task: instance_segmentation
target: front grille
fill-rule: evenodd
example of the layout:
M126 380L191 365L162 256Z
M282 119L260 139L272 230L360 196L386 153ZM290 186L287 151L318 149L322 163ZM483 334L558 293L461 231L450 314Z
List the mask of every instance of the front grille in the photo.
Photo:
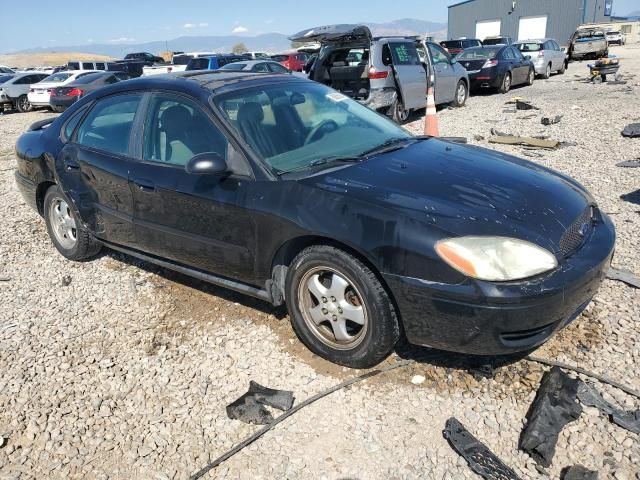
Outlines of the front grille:
M597 207L593 206L588 206L583 212L571 225L562 236L560 242L560 254L563 256L567 256L579 249L585 241L591 234L596 217L597 211Z

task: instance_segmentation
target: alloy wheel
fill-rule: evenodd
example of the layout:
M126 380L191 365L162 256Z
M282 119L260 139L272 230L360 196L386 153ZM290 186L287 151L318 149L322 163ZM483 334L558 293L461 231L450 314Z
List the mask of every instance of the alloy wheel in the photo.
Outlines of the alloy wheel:
M31 107L30 103L27 97L25 96L21 96L18 100L19 106L19 110L24 112L28 111Z
M308 328L319 341L336 350L350 350L356 347L364 340L368 327L368 312L362 296L353 282L348 279L345 275L329 267L320 266L309 270L303 277L298 286L298 299L300 311Z
M458 105L461 105L465 103L466 97L466 88L463 83L458 84L457 97L457 101Z
M49 210L49 218L52 229L56 239L63 248L70 249L74 247L77 241L77 231L76 224L68 204L62 198L55 198L52 203Z

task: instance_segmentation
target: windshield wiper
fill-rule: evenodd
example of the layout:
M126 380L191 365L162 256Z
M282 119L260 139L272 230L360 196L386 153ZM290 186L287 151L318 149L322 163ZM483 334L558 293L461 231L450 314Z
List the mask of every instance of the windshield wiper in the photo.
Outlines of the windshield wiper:
M389 139L375 147L361 153L360 157L365 157L371 155L391 152L405 147L407 142L418 140L414 137L398 137Z
M364 160L363 156L330 156L324 158L318 159L308 164L302 165L291 169L278 172L278 175L281 175L314 167L324 165L335 163L356 163L360 162Z

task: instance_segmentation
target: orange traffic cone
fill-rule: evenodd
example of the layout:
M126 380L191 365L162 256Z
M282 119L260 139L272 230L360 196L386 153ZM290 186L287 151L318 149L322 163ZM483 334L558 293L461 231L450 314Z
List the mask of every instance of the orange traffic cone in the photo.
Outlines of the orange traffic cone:
M429 87L427 91L427 103L425 117L424 130L424 134L428 136L438 137L439 133L438 118L437 119L434 91L433 87Z

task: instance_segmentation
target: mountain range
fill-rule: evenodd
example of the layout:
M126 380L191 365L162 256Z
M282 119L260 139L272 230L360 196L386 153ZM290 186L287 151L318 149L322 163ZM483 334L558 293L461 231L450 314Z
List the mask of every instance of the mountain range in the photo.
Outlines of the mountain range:
M291 44L286 35L279 33L269 33L255 36L230 35L216 36L182 36L166 41L153 41L141 43L114 44L114 43L59 46L54 49L42 47L23 50L14 53L39 53L53 51L62 52L66 51L83 52L120 58L128 53L143 51L157 53L168 50L175 51L204 51L229 52L236 43L244 43L250 51L257 51L276 52L290 49ZM447 24L408 18L382 23L361 22L370 27L374 35L427 35L440 39L446 36Z

